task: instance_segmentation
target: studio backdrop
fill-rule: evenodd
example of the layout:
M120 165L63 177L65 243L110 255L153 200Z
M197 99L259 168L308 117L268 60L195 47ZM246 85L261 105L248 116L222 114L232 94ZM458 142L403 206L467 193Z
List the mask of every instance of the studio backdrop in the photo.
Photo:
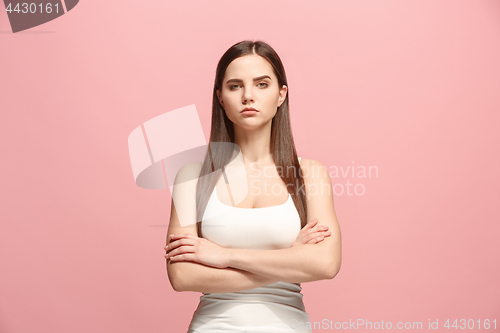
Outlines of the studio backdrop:
M500 2L495 0L461 1L442 0L406 1L149 1L63 1L35 1L27 7L8 0L0 13L0 90L1 132L0 333L185 332L201 295L194 292L174 292L168 280L163 249L170 215L171 189L148 187L148 179L137 176L155 162L152 155L143 155L143 164L132 161L131 148L147 153L153 142L131 147L131 134L139 138L149 130L168 129L192 130L194 142L167 142L178 151L206 144L209 137L215 67L222 54L232 45L243 40L261 40L271 45L281 57L287 74L292 130L299 157L320 161L327 169L333 185L335 207L342 234L342 266L336 278L302 284L304 303L315 332L343 330L371 331L382 329L493 332L500 330L500 227L498 209L500 181L500 97ZM161 122L161 118L178 109L189 110L178 119ZM167 151L156 162L174 153Z

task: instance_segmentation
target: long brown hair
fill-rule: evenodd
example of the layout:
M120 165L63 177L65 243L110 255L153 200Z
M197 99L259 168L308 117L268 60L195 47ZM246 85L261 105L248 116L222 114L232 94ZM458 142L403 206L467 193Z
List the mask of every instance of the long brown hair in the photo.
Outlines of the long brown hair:
M221 174L215 170L224 170L224 168L231 160L234 145L228 143L234 143L234 124L230 121L221 105L217 96L217 90L222 90L222 82L227 68L234 59L247 55L256 54L264 58L271 64L278 79L278 87L280 88L284 85L288 86L287 80L284 68L280 58L273 48L263 41L256 41L244 40L230 47L222 56L217 66L213 94L211 128L209 144L199 176L196 190L197 222L198 237L202 237L201 228L202 218L210 197ZM292 198L299 214L302 228L307 224L307 209L304 183L296 150L291 129L289 113L289 87L284 101L278 108L276 114L272 120L270 143L270 149L279 174ZM287 172L290 168L296 172Z

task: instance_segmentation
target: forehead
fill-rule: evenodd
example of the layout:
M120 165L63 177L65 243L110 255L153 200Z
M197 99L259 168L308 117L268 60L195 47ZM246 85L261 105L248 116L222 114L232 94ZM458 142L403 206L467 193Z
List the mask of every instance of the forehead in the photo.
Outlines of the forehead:
M231 62L227 68L225 73L224 80L231 79L252 79L264 75L269 75L275 82L277 78L274 72L272 65L264 58L258 55L253 54L251 55L246 55L235 59Z

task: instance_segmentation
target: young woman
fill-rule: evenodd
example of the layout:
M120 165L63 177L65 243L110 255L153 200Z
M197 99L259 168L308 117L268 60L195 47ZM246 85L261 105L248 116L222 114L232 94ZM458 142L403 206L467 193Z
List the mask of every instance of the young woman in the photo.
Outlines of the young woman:
M310 332L309 321L302 298L300 283L334 278L341 267L341 234L334 208L331 182L325 167L315 160L302 159L297 156L290 125L288 84L281 60L269 45L261 41L243 41L230 47L221 58L217 67L213 96L210 144L203 163L193 163L183 166L177 174L174 186L166 250L168 277L175 291L195 291L203 293L188 329L188 333L253 332Z

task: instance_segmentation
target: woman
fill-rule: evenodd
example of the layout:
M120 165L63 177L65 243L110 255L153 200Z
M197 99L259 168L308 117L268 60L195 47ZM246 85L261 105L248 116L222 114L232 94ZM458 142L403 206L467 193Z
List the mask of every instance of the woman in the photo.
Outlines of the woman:
M281 60L269 45L261 41L243 41L230 47L222 57L217 67L214 87L210 144L203 163L192 163L181 168L176 176L166 248L167 270L171 285L175 291L196 291L204 293L187 332L219 333L226 332L310 332L308 315L303 304L300 283L334 278L341 266L341 243L340 230L334 209L331 182L325 167L317 161L297 158L289 118L287 80Z

